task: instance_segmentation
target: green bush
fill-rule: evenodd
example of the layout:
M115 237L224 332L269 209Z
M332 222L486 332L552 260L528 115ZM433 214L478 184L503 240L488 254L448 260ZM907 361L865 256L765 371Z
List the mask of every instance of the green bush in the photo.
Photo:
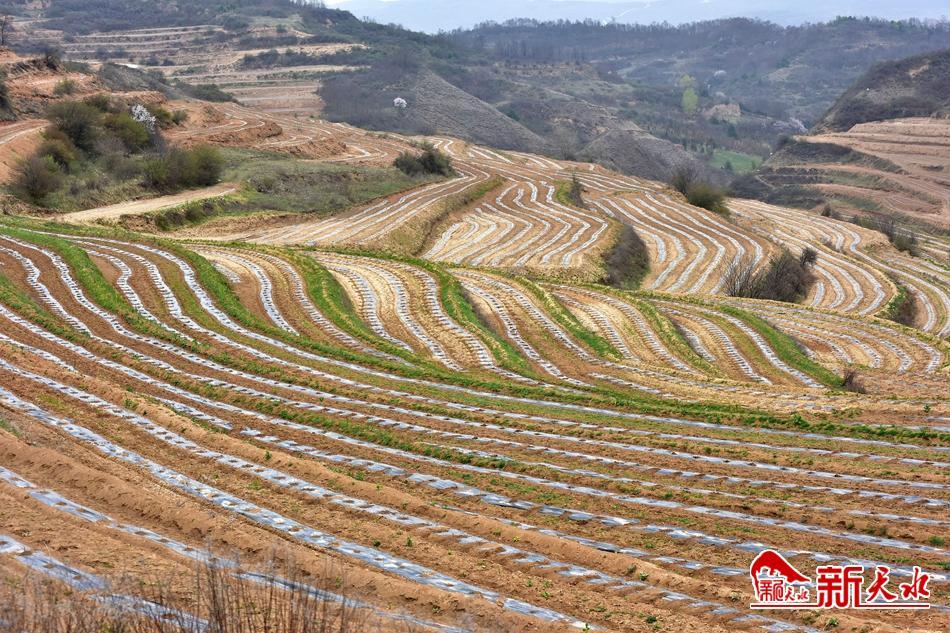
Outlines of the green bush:
M685 196L690 204L725 215L729 212L725 204L726 192L722 189L700 179L694 168L690 166L678 168L669 182L670 186Z
M165 129L171 127L173 124L173 116L170 111L159 105L146 105L145 107L151 115L155 117L158 128Z
M647 248L641 237L630 225L624 224L614 245L604 256L605 276L604 281L611 286L629 289L636 288L649 271L650 262Z
M213 102L229 102L236 101L234 97L228 93L222 90L216 84L206 84L192 85L180 81L175 83L175 87L183 91L190 97L201 100Z
M135 120L128 112L122 112L108 115L104 118L104 125L114 136L118 138L130 153L135 153L141 151L151 143L151 136L144 124Z
M720 188L705 182L694 182L687 188L686 197L690 204L721 214L727 214L728 210L725 204L725 192Z
M65 101L51 106L47 113L47 118L53 123L54 127L64 133L77 148L86 152L93 153L95 148L95 143L101 136L100 121L101 116L98 109L86 103L75 101Z
M77 86L75 81L67 77L58 82L55 86L53 92L57 96L70 95L76 92Z
M0 73L0 111L9 112L12 105L9 98L9 90L6 81L6 75L4 71L3 73Z
M784 248L769 259L768 265L759 270L755 270L750 260L735 261L727 268L723 287L726 294L736 297L755 298L786 302L795 302L807 296L816 279L813 271L818 255L814 249L807 248L797 257Z
M108 112L112 110L113 105L109 96L101 93L99 94L91 95L83 99L83 103L95 108L102 112Z
M447 176L455 174L450 158L427 142L423 146L423 154L417 155L407 152L401 153L395 160L393 165L404 173L410 176L429 175L427 174Z
M36 154L23 161L17 168L14 183L14 190L30 201L38 204L42 203L46 196L58 190L63 185L63 178L57 163L49 156L43 156Z
M51 130L45 136L45 138L37 150L37 155L44 157L48 156L61 168L67 171L72 169L77 159L77 153L75 147L67 136L57 130Z
M220 181L224 162L220 152L216 149L207 145L200 145L190 149L190 154L193 165L193 185L210 186Z
M217 150L208 146L198 146L189 150L173 149L145 162L143 170L146 185L161 192L172 192L188 187L211 185L219 181L223 165L223 161Z

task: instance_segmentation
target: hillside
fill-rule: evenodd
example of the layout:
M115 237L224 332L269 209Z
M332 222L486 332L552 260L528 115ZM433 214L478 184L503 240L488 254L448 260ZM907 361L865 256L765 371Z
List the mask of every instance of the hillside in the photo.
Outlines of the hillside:
M950 227L950 98L950 49L875 66L842 95L810 134L791 138L752 176L740 179L732 186L738 194L811 208L827 205L826 212L911 225L922 247L942 262L947 257L948 245L940 238Z
M570 159L582 158L640 176L666 179L680 166L691 163L721 183L760 164L780 134L797 133L814 123L851 81L875 62L950 45L947 24L843 19L825 24L789 27L742 19L722 20L679 26L634 26L621 24L512 22L434 37L362 21L343 11L276 0L232 2L224 11L211 12L201 3L163 1L136 19L137 0L127 0L106 12L88 12L74 0L54 0L44 9L13 3L10 10L23 16L11 39L15 46L37 49L51 45L63 46L69 59L129 63L160 73L172 81L223 87L245 104L322 115L331 120L397 132L449 134L476 142ZM411 102L407 112L395 113L391 104L398 95ZM126 33L108 31L121 22ZM455 116L461 110L477 116Z
M929 117L944 118L950 116L950 48L944 50L894 61L878 64L851 86L835 103L814 128L812 132L847 132L855 125L868 122L913 117Z

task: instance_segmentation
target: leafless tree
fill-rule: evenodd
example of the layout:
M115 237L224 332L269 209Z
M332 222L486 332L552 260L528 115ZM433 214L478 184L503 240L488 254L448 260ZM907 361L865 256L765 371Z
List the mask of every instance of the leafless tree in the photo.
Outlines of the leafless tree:
M7 42L7 37L9 33L13 32L12 16L5 14L0 17L0 46L6 46Z

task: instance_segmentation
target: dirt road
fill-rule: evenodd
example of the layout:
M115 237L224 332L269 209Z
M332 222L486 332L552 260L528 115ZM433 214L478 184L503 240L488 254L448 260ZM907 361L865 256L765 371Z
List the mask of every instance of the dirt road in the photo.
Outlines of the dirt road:
M76 212L61 214L55 218L60 221L74 223L89 223L107 220L115 220L124 215L139 214L175 207L190 202L229 195L237 190L238 185L234 183L220 183L220 184L201 189L187 191L177 194L127 202Z

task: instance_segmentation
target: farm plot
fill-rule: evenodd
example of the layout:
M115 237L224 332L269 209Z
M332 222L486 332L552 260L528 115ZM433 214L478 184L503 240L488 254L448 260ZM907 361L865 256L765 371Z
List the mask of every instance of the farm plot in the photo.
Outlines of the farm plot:
M808 245L820 251L817 270L822 279L808 304L861 314L874 314L881 311L896 293L895 283L905 286L919 306L915 327L941 337L950 333L950 289L946 272L941 268L922 260L902 255L890 246L882 234L839 221L798 210L775 207L752 201L734 201L733 208L744 217L767 226L756 229L765 232L774 232L782 239L795 244ZM798 236L781 229L779 225L795 231ZM830 269L830 264L835 264L835 272Z
M848 171L866 174L888 182L898 194L880 195L875 192L861 191L857 195L876 200L887 209L944 228L950 225L950 181L946 176L950 143L950 128L944 120L933 118L907 118L858 124L847 132L822 134L815 137L816 142L834 143L883 160L897 168L892 171L870 168L844 167ZM946 244L942 252L946 257Z
M379 629L547 631L572 630L813 631L830 625L826 612L752 612L747 566L758 551L775 547L804 571L828 562L888 565L905 581L916 564L931 574L933 610L911 616L887 610L833 614L840 627L886 630L946 628L950 449L946 432L948 275L934 260L895 254L879 235L852 225L749 201L732 201L732 219L693 208L660 185L581 164L475 146L453 138L426 139L453 157L457 174L319 220L294 218L191 242L141 235L103 226L3 216L0 234L0 577L14 580L30 569L93 601L106 600L146 617L205 618L191 599L193 568L212 562L235 582L315 595L334 613L347 609ZM189 121L171 132L172 142L232 144L332 161L388 164L416 141L240 105L185 102ZM735 261L763 267L780 246L819 249L815 290L799 305L723 297L723 272ZM640 291L602 286L602 260L625 223L639 233L650 252L650 270ZM919 305L917 330L878 318L903 287ZM172 578L163 601L122 578L151 579ZM563 187L576 177L583 186L583 205L566 202ZM33 134L30 122L1 138ZM141 33L143 49L163 35Z
M601 215L565 205L555 200L556 186L550 182L542 180L510 183L492 200L485 200L446 228L424 255L436 261L521 270L560 268L589 269L595 267L610 237L611 223ZM508 176L507 170L501 170L502 175Z
M339 592L318 570L329 563L345 571L347 593L379 622L412 622L422 630L506 626L506 630L631 629L646 618L693 630L806 630L812 624L800 614L777 618L749 613L744 566L762 544L783 549L802 567L828 560L888 564L909 575L908 557L934 573L934 595L943 600L946 553L937 540L946 529L946 446L909 435L899 440L868 437L842 419L823 433L787 429L775 415L760 417L757 428L699 419L698 410L618 386L628 368L647 367L671 389L684 389L679 380L712 381L708 366L735 351L753 371L791 393L814 390L751 324L720 307L630 297L571 285L538 285L469 269L428 268L417 262L320 251L180 244L117 237L91 230L70 234L17 222L0 228L0 324L4 386L0 401L12 432L0 431L4 461L0 534L18 535L4 547L4 572L30 564L32 553L54 544L63 582L81 582L82 592L103 592L119 571L142 574L145 565L182 577L213 533L218 555L241 556L242 573L261 560L262 544L289 548L309 566L314 589ZM912 358L910 366L882 353L881 371L923 372L943 362L940 348L897 332L886 340ZM903 615L847 616L854 625L900 626ZM116 567L104 575L84 544L95 538ZM455 283L474 316L467 321L443 291ZM499 369L521 358L522 381L514 382ZM734 358L733 383L755 381ZM26 524L72 526L69 530L22 531ZM674 322L695 335L669 339ZM787 318L811 324L810 311L799 310ZM875 501L887 504L887 514L867 509ZM936 628L942 611L922 616ZM186 599L173 606L188 615Z

